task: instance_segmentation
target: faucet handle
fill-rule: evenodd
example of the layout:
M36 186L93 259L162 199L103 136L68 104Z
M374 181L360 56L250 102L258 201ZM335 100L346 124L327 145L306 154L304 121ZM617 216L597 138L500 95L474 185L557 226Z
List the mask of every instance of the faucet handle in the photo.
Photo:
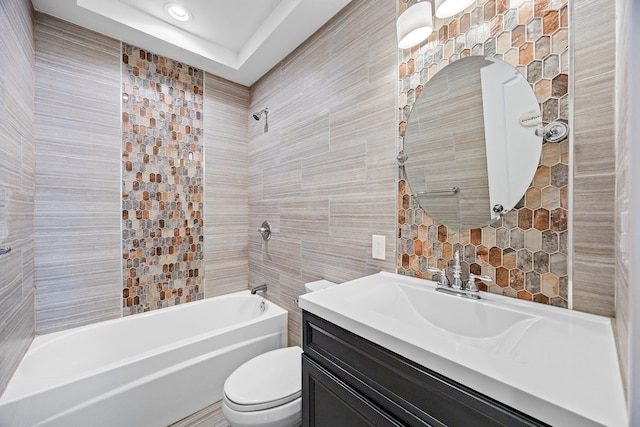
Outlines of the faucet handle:
M479 290L475 282L476 278L486 282L493 282L493 280L490 276L486 275L478 275L471 273L470 273L465 287L467 291L472 292L478 292Z
M439 286L449 287L449 283L446 274L446 270L444 269L440 269L436 267L428 267L427 270L428 272L436 274L439 274L440 278L438 282Z

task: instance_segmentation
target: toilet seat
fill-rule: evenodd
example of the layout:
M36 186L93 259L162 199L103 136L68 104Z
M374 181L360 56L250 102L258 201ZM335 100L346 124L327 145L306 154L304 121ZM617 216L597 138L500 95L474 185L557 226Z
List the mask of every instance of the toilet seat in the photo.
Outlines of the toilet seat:
M281 406L300 398L302 377L301 370L301 359L302 349L296 346L266 352L248 361L235 370L225 381L223 397L224 403L230 409L240 412L248 412L264 410Z

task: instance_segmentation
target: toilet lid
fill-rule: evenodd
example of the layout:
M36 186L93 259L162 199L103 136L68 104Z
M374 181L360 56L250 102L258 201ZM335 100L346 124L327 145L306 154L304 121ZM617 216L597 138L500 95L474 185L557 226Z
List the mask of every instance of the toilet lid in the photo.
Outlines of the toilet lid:
M234 409L242 411L265 409L281 405L300 397L302 377L301 368L301 357L302 349L296 346L266 352L248 361L235 370L226 380L224 386L224 398Z

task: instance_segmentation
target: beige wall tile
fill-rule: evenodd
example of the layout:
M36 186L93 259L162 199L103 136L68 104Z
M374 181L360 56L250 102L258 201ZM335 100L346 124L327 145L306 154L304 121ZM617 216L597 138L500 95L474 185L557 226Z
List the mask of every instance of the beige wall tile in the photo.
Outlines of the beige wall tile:
M615 264L601 256L591 257L576 253L573 259L574 282L573 293L573 309L609 317L615 316L615 297L611 290L615 281ZM581 286L574 286L578 282Z
M0 394L4 390L17 365L31 342L35 331L34 237L34 176L35 172L34 143L34 84L35 74L34 63L33 16L31 2L26 0L9 0L0 2L0 118L0 200L0 247L11 247L11 252L0 257L2 272L0 279L0 369Z
M622 253L619 247L621 240L626 238L629 243L629 235L622 237L622 227L621 220L623 212L629 219L630 201L633 196L630 173L630 135L632 135L632 121L629 96L631 92L632 82L629 63L634 48L631 40L632 34L631 1L619 0L616 3L616 32L617 36L616 53L616 192L615 208L616 212L616 242L615 265L616 271L615 284L615 312L618 352L624 381L629 395L632 381L631 372L631 360L630 349L632 342L630 338L631 327L631 318L635 315L631 304L632 296L632 291L630 283L630 266L626 261L631 255ZM634 248L630 242L628 248ZM633 406L633 401L628 404Z
M249 208L248 203L249 181L247 146L249 89L207 73L205 83L204 139L205 149L205 203L204 207L205 241L205 298L245 289L248 285L248 216Z
M395 6L392 2L355 0L251 88L251 111L269 106L269 131L264 134L262 121L249 123L250 213L249 230L250 282L255 285L266 281L270 287L267 296L287 308L290 314L290 344L300 344L300 315L295 300L302 291L304 282L325 278L339 283L379 270L393 271L395 263L394 213L395 183L395 78L396 73ZM384 234L387 238L387 261L371 260L371 234ZM271 240L265 244L255 230L263 220L268 220L274 230Z
M573 287L574 309L611 316L615 313L615 161L615 72L615 2L604 0L580 0L572 3L572 25L574 64L574 106L573 123L574 141L573 188L574 208L572 212L574 261L573 266Z
M37 287L37 329L39 333L46 333L120 316L120 259L121 255L120 210L120 107L120 42L39 13L35 29L36 47L36 230L35 268Z
M615 173L603 175L594 175L574 178L574 185L573 204L574 202L573 227L574 232L573 241L575 255L582 255L594 257L603 256L602 261L606 260L613 261L615 250L615 237L613 220L615 205ZM579 286L580 282L574 284Z
M576 82L612 71L614 67L616 50L615 39L615 1L607 0L576 0L571 2L572 8L571 13L573 14L571 23L577 31L573 31L574 59L574 77Z
M615 74L613 70L593 77L575 81L574 112L574 173L576 177L592 174L611 174L615 169L615 146L614 142L615 134L614 100L615 96L614 83Z

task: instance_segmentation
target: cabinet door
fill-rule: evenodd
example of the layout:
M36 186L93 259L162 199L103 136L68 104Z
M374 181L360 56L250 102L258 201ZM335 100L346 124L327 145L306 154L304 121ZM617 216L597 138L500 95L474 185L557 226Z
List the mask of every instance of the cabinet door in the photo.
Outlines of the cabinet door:
M338 427L342 426L357 427L372 426L376 427L399 426L403 425L349 386L304 355L302 359L303 388L303 427Z

